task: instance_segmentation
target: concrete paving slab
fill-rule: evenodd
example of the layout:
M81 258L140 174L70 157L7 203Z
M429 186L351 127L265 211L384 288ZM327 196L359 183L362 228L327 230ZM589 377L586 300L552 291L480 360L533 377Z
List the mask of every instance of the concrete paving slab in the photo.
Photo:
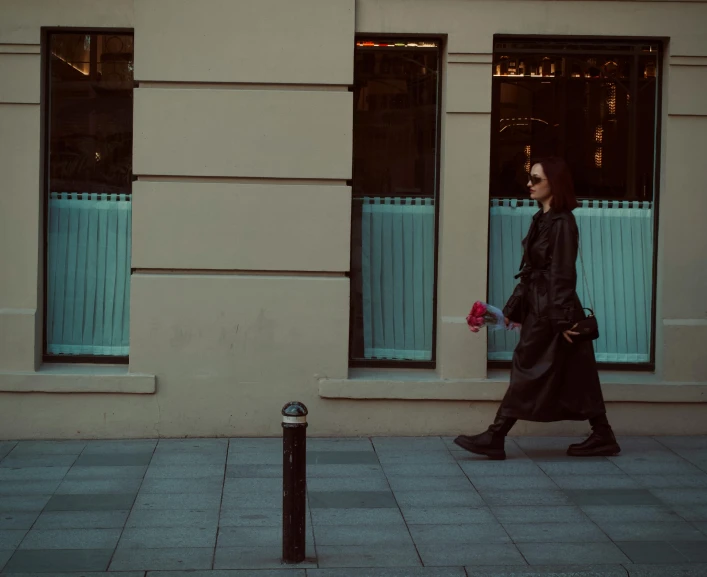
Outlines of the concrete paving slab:
M707 546L704 542L688 540L680 540L676 535L669 540L670 545L677 549L681 553L691 562L696 563L707 563Z
M143 466L88 466L90 467L75 466L71 467L64 478L65 481L92 480L140 479L143 478L147 470L147 465Z
M33 512L10 512L0 513L0 530L26 530L30 529L37 519L39 515L39 511Z
M71 454L57 454L47 455L31 454L15 455L14 450L0 462L0 469L5 468L10 468L15 469L33 467L69 467L75 463L79 455Z
M516 475L512 476L504 475L491 475L487 476L479 476L472 479L473 486L479 490L485 489L500 490L515 490L538 489L544 489L557 490L558 486L552 479L546 476L536 475Z
M74 495L97 494L136 494L142 482L141 478L129 478L127 479L101 479L65 480L57 487L55 491L57 495Z
M436 543L443 544L455 544L463 545L477 543L486 543L497 544L512 543L511 538L501 524L494 520L482 523L452 525L448 524L438 525L407 525L415 543L419 547L431 546Z
M83 529L122 529L128 517L129 510L120 510L116 511L70 511L44 512L37 518L33 528L44 530Z
M390 486L387 479L381 474L380 476L358 477L321 477L311 478L307 480L307 487L309 491L321 492L322 491L352 491L356 490L365 491L390 491ZM282 484L278 478L279 484L278 490L281 490Z
M530 565L546 565L564 563L569 559L575 564L617 564L630 563L629 558L613 543L608 542L604 543L524 543L516 545Z
M572 504L570 497L558 488L557 490L547 489L531 489L519 491L513 490L480 489L479 492L485 504L491 507L510 506L567 506Z
M359 568L354 569L356 577L467 577L463 567L411 567L399 568L379 567ZM351 569L311 569L307 570L307 577L352 577L353 573Z
M589 519L580 508L575 506L507 506L495 507L490 508L493 515L502 523L568 523L585 522Z
M396 491L395 497L401 509L406 510L419 507L482 507L486 505L483 499L477 492L468 490L462 491L439 491L435 492L427 491Z
M552 523L503 523L503 527L515 543L577 543L608 542L609 538L599 527L587 519L586 521L580 522Z
M668 522L620 522L616 523L606 522L601 524L601 528L613 541L667 541L671 540L684 541L702 541L702 547L707 551L707 536L686 521L678 521Z
M571 461L545 461L536 463L546 474L552 477L558 475L562 476L573 475L589 476L590 475L626 475L626 473L612 462L607 460L589 461L575 459Z
M681 521L681 517L675 512L664 506L617 506L609 507L601 505L588 505L580 508L591 520L600 525L614 523L628 523L635 522L660 523Z
M636 480L627 475L600 475L595 474L586 476L580 475L553 475L551 478L554 483L561 488L567 490L600 489L639 489L646 488L639 484Z
M335 526L315 525L314 530L315 541L318 547L323 546L365 546L373 543L380 544L387 544L392 548L397 547L402 544L412 544L412 539L408 527L401 523L394 524L380 524L368 526L358 525L339 525Z
M468 566L466 569L469 577L626 577L626 569L620 565L566 565L554 566L515 567L480 567Z
M387 464L381 465L386 476L401 477L411 477L415 476L424 477L464 477L464 471L457 462L452 463L414 464Z
M523 566L528 565L515 544L499 544L477 543L460 545L459 543L442 543L436 542L417 545L417 549L425 566L447 566L460 564L469 566L486 565L518 565Z
M0 481L0 495L7 496L34 495L53 494L61 483L61 479L55 479L53 480L27 480L5 481Z
M9 549L11 550L0 550L0 571L1 571L7 562L11 558L15 551L14 549Z
M206 478L224 475L225 464L216 465L213 464L209 465L198 466L186 465L171 465L149 466L143 478L148 479L158 478L165 479L179 478L183 479L187 478L191 479ZM280 469L280 478L282 473Z
M51 498L51 495L32 495L30 496L0 496L0 512L39 512L45 507Z
M338 567L345 567L356 568L356 576L360 568L373 567L420 567L421 563L414 545L399 545L393 548L387 545L374 544L363 546L317 546L317 553L319 568Z
M166 494L142 493L137 496L135 501L134 510L140 510L144 509L151 510L171 509L188 510L218 510L221 505L221 495L212 493L200 494L202 493L172 493Z
M88 440L82 453L84 455L119 453L148 453L153 452L157 444L157 439L137 439L133 440Z
M121 535L122 528L104 529L90 528L92 529L69 529L53 530L33 529L28 532L19 547L20 550L67 550L90 549L110 549L115 548Z
M7 550L16 548L27 534L27 530L23 529L8 529L4 530L0 530L0 550Z
M677 489L651 489L650 492L657 498L667 504L672 505L707 505L707 491L700 489L686 489L681 488Z
M53 574L67 572L78 572L89 571L100 572L106 570L113 553L113 548L106 549L60 550L17 550L4 567L4 573L49 573Z
M652 489L691 488L701 488L707 490L707 474L699 475L632 475L632 478L641 486Z
M206 527L129 527L124 529L117 549L156 549L179 548L201 548L216 547L217 525Z
M588 489L584 490L566 490L565 492L572 502L578 506L591 505L617 506L638 505L649 505L658 506L662 505L661 500L649 491L644 489Z
M450 464L456 464L456 459L450 452L445 450L445 451L426 452L406 451L378 453L377 457L383 466L402 465L409 465Z
M57 455L79 455L84 449L86 445L86 441L77 441L72 440L68 441L18 441L12 452L12 456Z
M55 495L47 502L45 511L77 511L106 510L127 510L131 508L135 500L135 493L127 493L125 494L94 494L72 495Z
M678 564L690 562L686 556L679 551L669 543L664 541L634 541L630 542L617 542L616 544L630 559L633 563L644 564Z
M340 439L318 438L307 438L307 451L374 451L373 444L369 438L365 437L363 438L344 438ZM281 443L279 447L281 448Z
M142 480L140 488L140 494L158 493L160 494L183 493L221 493L224 487L224 476L222 474L216 476L197 478L188 478L184 479L178 478L151 478Z
M423 508L417 508L405 509L404 516L407 523L411 525L443 525L478 524L492 523L496 522L496 518L492 512L486 507L473 508L465 507L425 507Z
M186 571L211 568L214 554L214 548L174 548L170 549L117 549L108 569L112 572L119 571L130 571L139 570L143 571L158 570L177 570Z
M531 475L546 476L546 473L534 462L527 460L517 460L493 461L478 457L474 459L461 461L457 462L461 468L472 480L479 477L488 476L512 476L519 475L526 476Z
M91 454L83 454L75 461L75 465L84 467L91 466L140 466L149 465L152 458L152 452L139 452L135 453L107 453L101 454L97 453Z
M394 492L401 491L418 491L422 490L427 491L456 491L475 490L470 480L465 475L459 475L444 477L423 477L419 476L407 477L400 477L388 475L387 480L390 487Z
M316 526L359 525L367 526L372 525L385 524L404 525L404 521L403 516L398 508L351 509L342 509L331 508L327 509L312 509L311 513L312 517L312 523Z
M214 565L214 569L249 569L253 570L262 569L270 569L289 568L281 563L281 547L232 547L224 548L218 547L215 552ZM313 558L313 552L310 553L303 563L297 565L300 568L316 568L317 564Z
M316 464L307 467L307 474L308 478L323 477L379 477L383 472L381 465L365 464L341 465L331 464L333 465L323 465ZM282 465L276 467L278 477L282 478Z
M379 465L379 460L375 452L366 450L362 451L337 451L331 450L323 451L307 450L307 464L310 465L366 464ZM280 456L280 464L283 458Z
M130 514L125 525L126 528L140 527L146 528L151 527L163 527L167 528L176 527L183 527L206 528L218 526L219 512L214 509L205 511L184 509L170 510L158 510L145 509L141 510L133 510Z
M371 441L377 453L387 453L403 451L417 451L421 452L426 451L436 451L447 452L447 447L443 440L439 437L372 437Z
M371 508L396 508L397 504L392 492L388 491L309 491L310 506L314 509L323 509L327 508L344 509Z
M69 471L69 467L43 467L38 467L0 468L0 481L39 481L62 480Z
M689 521L707 521L707 505L671 505L670 508L681 517Z
M282 509L281 508L257 508L253 509L243 508L222 508L220 512L219 526L224 527L244 527L281 526L282 520Z
M670 565L655 565L636 564L632 565L627 565L626 568L629 577L704 577L707 573L707 564L700 564L684 565L680 564Z

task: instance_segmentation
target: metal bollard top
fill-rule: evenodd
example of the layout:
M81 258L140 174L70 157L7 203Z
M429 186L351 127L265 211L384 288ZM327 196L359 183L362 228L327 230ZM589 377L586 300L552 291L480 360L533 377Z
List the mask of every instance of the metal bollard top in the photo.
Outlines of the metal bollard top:
M303 403L297 401L293 401L286 404L281 411L283 424L306 424L308 411L306 407Z

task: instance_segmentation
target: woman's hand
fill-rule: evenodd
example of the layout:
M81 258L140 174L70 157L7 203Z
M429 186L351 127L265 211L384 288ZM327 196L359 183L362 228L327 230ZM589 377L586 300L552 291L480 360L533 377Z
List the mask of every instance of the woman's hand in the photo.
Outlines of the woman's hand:
M571 327L572 328L562 332L563 336L569 343L573 343L571 336L576 336L580 334L580 333L572 331L577 327L577 323L575 323L575 325Z
M509 318L505 317L504 318L504 322L506 327L508 327L510 323L510 322Z

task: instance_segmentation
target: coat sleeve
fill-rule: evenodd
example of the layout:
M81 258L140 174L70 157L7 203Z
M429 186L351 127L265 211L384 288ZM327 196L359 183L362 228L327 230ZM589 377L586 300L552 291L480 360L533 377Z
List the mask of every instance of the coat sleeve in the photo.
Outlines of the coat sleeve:
M569 329L574 324L575 308L575 296L577 276L576 267L576 261L578 249L578 233L574 223L564 218L555 220L553 234L553 244L550 268L549 283L549 317L554 330L560 332Z

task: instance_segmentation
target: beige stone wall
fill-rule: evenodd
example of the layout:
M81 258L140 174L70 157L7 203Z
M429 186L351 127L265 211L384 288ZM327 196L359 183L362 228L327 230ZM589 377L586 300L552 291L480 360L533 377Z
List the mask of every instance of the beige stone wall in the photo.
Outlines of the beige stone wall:
M473 295L485 294L486 280L492 41L494 33L669 37L663 98L656 375L636 375L631 395L610 403L610 415L619 433L707 433L707 396L699 386L682 387L671 403L670 387L707 382L703 348L707 339L705 207L701 169L707 131L707 105L702 97L707 79L707 4L676 2L385 0L124 0L4 0L0 22L0 345L0 384L13 392L0 392L0 438L38 438L239 435L279 435L279 408L293 398L309 405L311 435L447 434L478 429L492 418L498 399L483 392L487 380L485 336L469 334L462 318ZM49 391L53 373L41 365L42 273L40 37L42 26L135 28L135 118L131 338L130 375L156 375L155 394L123 394L107 385L104 393L63 394L15 392L19 389ZM328 398L320 393L322 382L349 378L348 359L350 193L352 116L353 32L368 33L447 34L444 68L439 249L437 370L420 372L372 371L345 384L375 386L389 379L480 389L470 400ZM520 424L517 434L579 433L585 424ZM74 368L84 384L94 378L97 391L108 380L87 368ZM639 383L660 388L662 394L641 396Z

